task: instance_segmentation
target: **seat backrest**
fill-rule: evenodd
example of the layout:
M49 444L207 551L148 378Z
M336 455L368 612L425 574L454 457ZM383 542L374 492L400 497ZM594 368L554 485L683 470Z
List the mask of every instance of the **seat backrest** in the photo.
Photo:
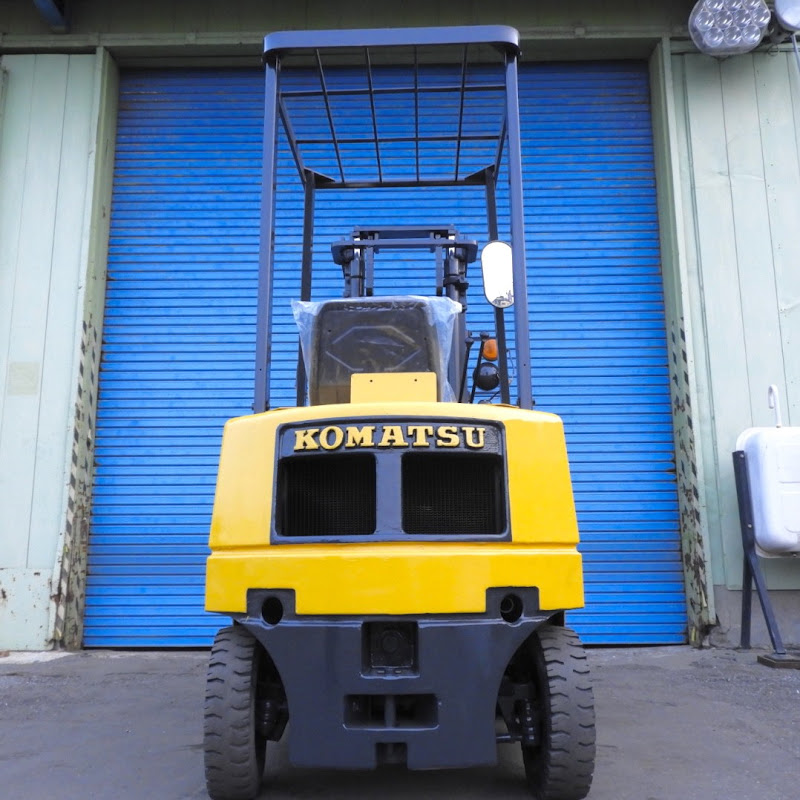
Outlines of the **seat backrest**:
M446 367L442 362L439 339L424 298L356 298L323 302L312 327L309 379L309 398L312 405L350 402L350 376L354 373L409 372L435 372L438 386L443 382L442 372Z

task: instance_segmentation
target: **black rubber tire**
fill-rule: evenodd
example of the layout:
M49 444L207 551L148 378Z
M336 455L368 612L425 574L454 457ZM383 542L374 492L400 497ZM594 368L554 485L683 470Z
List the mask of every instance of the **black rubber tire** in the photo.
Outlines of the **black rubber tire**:
M254 800L259 794L263 776L266 752L266 739L257 732L255 718L256 696L265 653L261 646L247 630L237 625L220 629L212 647L207 674L204 723L204 756L207 791L212 800Z
M596 750L594 701L587 658L579 638L570 628L547 624L541 627L529 642L540 718L540 742L534 747L523 747L523 757L527 781L531 793L536 800L581 800L589 794L593 776Z

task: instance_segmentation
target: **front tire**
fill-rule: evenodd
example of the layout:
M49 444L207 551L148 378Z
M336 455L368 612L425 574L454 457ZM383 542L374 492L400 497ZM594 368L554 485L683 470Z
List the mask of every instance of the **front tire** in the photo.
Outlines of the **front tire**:
M265 668L266 655L261 646L247 630L236 624L220 630L215 637L207 673L204 725L204 748L205 774L208 793L212 800L252 800L258 796L263 776L266 752L266 737L259 732L256 720L257 697Z
M569 628L549 625L541 627L528 643L528 654L535 690L539 720L539 735L536 745L523 746L523 759L529 788L535 800L582 800L590 791L595 761L595 718L593 694L586 655L577 634Z

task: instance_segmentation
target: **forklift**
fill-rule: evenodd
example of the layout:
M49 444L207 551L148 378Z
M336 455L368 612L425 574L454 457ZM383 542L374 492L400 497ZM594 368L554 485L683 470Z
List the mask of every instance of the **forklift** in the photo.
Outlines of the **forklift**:
M395 763L413 770L496 765L499 745L519 745L530 794L540 800L580 800L590 792L595 756L594 701L585 651L564 613L584 605L582 563L563 425L558 415L533 410L526 275L518 88L519 34L506 26L276 32L263 41L266 84L254 413L227 421L221 448L206 571L206 609L232 618L212 643L205 698L204 753L207 790L213 800L249 800L261 794L267 750L285 735L292 765L364 770ZM316 196L323 191L370 193L390 204L393 190L418 191L421 214L431 193L471 187L485 200L487 241L482 246L449 223L357 224L329 245L326 268L342 275L341 297L312 298L312 276L321 261L314 249ZM277 185L287 177L287 152L301 181L304 205L299 297L292 305L299 332L295 406L271 407L274 275L290 267L275 253ZM409 295L380 290L380 268L409 262L429 267L429 292ZM494 333L473 334L467 324L468 268L480 259L486 305L477 311L494 323ZM336 80L342 70L360 80ZM291 81L298 70L313 80ZM387 118L392 103L402 110Z

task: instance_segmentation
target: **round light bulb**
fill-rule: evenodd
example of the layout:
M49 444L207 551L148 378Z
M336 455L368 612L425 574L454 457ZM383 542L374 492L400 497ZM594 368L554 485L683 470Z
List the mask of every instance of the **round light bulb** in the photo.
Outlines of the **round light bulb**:
M724 29L730 27L733 23L733 16L729 10L725 9L715 14L715 23L719 28Z
M714 26L714 16L706 10L702 10L695 18L694 23L698 31L705 32Z
M770 22L771 16L769 9L762 3L758 8L754 9L753 14L753 23L764 29L768 24Z
M758 45L762 37L761 29L754 25L748 25L742 29L742 39L743 43L752 46Z
M742 40L742 35L740 29L736 27L731 27L724 32L723 39L726 45L733 47L741 46Z

